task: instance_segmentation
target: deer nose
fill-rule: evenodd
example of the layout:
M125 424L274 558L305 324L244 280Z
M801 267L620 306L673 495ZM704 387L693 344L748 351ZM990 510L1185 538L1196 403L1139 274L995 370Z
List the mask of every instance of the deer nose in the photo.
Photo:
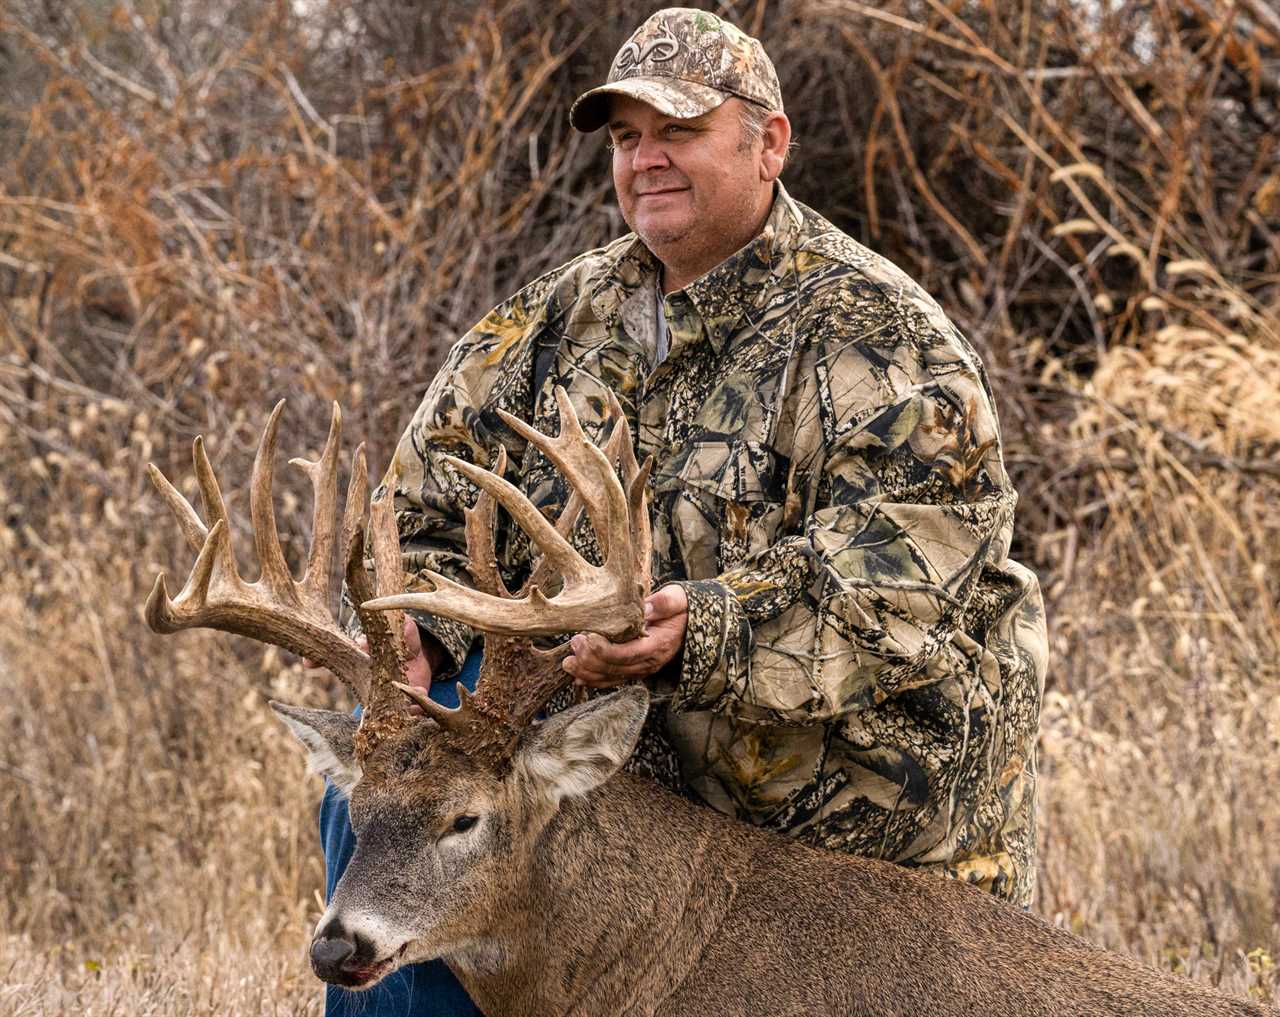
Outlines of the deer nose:
M356 951L355 941L345 938L326 938L313 941L310 952L312 963L318 969L338 970Z
M361 964L360 948L367 945L357 936L352 934L335 921L327 924L314 938L310 950L311 962L316 975L327 981L338 978L345 972Z
M337 974L356 953L356 941L344 937L339 939L321 939L311 940L311 966L320 977Z

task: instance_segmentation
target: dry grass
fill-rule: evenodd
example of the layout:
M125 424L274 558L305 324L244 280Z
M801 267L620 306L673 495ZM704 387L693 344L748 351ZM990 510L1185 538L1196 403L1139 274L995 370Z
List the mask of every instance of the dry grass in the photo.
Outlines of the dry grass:
M379 469L446 345L513 285L618 232L601 146L566 129L567 101L599 78L636 16L624 3L312 4L304 22L285 4L123 0L114 6L10 0L0 11L0 731L0 973L0 1013L311 1013L320 1007L303 949L322 878L313 826L317 790L264 699L335 703L339 695L278 655L207 634L151 637L138 612L157 570L182 568L180 537L146 487L144 463L187 477L191 436L203 431L222 475L244 478L262 417L280 395L291 399L280 442L292 454L316 454L335 397ZM792 192L907 268L939 296L986 357L1001 398L1009 461L1022 489L1019 555L1039 568L1048 598L1055 654L1044 727L1042 914L1112 947L1261 998L1280 1000L1273 960L1280 945L1278 645L1280 375L1280 21L1262 0L1119 3L1100 21L1084 3L798 0L726 7L774 53L801 146L786 176ZM304 484L279 482L280 525L295 556L306 534ZM229 492L233 519L247 515L243 488Z
M1060 670L1046 709L1043 746L1051 779L1041 908L1104 942L1241 990L1274 998L1280 871L1271 848L1280 832L1280 814L1270 790L1280 778L1276 579L1280 565L1273 451L1280 442L1280 392L1271 381L1278 352L1265 342L1169 326L1137 347L1113 351L1101 360L1071 425L1071 452L1060 472L1092 468L1098 488L1096 499L1075 514L1104 519L1056 544L1062 592L1056 599L1055 654Z
M323 1013L323 1000L305 963L305 947L300 927L286 932L254 920L239 935L229 936L224 928L209 925L187 941L120 945L101 961L87 955L75 944L50 949L23 937L0 941L0 1011L12 1017L55 1014L118 1015L133 1017L220 1017L228 1013L274 1017L307 1017Z

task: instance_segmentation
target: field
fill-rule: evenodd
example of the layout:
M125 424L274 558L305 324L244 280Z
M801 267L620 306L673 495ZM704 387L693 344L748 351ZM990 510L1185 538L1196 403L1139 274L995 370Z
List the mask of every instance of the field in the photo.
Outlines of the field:
M333 399L344 407L349 445L365 439L376 476L450 342L519 283L621 232L601 138L575 136L565 118L572 97L599 81L638 15L621 2L238 3L231 0L2 0L0 13L0 821L0 1015L320 1014L320 994L304 953L323 882L314 822L320 788L264 702L344 703L340 688L284 654L210 633L152 636L140 611L158 571L182 578L190 557L145 474L146 462L189 479L191 439L203 432L241 534L247 533L247 471L266 412L287 396L280 459L319 452ZM717 7L763 40L778 67L798 145L784 178L791 192L923 281L982 353L998 393L1009 464L1021 493L1015 554L1042 576L1053 652L1043 720L1040 914L1097 942L1236 992L1280 1004L1280 695L1280 19L1266 0L1109 3L764 0ZM304 477L281 470L276 509L293 560L305 546L310 509Z

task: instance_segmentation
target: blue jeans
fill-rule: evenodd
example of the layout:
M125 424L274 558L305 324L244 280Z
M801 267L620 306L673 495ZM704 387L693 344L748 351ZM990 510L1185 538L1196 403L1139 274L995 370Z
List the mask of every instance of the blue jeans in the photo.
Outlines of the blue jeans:
M442 960L401 967L365 993L354 993L333 985L326 986L325 1017L484 1017ZM356 839L349 822L347 801L327 780L319 818L321 839L326 865L326 902L330 898L353 853ZM428 692L431 699L451 708L459 705L455 681L434 682ZM467 658L457 679L474 691L482 652L475 648Z

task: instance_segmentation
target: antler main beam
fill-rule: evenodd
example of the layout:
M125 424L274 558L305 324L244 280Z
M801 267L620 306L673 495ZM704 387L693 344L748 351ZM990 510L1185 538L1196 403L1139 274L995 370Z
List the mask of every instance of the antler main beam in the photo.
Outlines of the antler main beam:
M604 561L599 567L587 562L568 541L567 527L552 525L516 487L497 475L450 456L442 457L483 491L481 501L468 514L469 528L492 530L492 506L484 502L484 495L503 505L541 551L544 558L537 568L556 572L564 579L561 591L549 599L536 584L519 599L467 588L433 571L422 574L434 587L430 591L378 598L363 605L368 610L411 609L460 620L485 633L523 637L582 631L598 632L615 641L635 637L643 631L643 600L647 591L651 542L645 496L649 466L636 468L628 433L625 441L609 439L607 447L626 447L621 453L629 491L619 483L610 457L588 440L564 388L557 388L555 394L560 411L561 433L553 439L500 410L501 419L544 454L561 471L592 521ZM610 394L610 407L615 429L628 427L617 402ZM484 522L472 523L472 513L484 514Z

